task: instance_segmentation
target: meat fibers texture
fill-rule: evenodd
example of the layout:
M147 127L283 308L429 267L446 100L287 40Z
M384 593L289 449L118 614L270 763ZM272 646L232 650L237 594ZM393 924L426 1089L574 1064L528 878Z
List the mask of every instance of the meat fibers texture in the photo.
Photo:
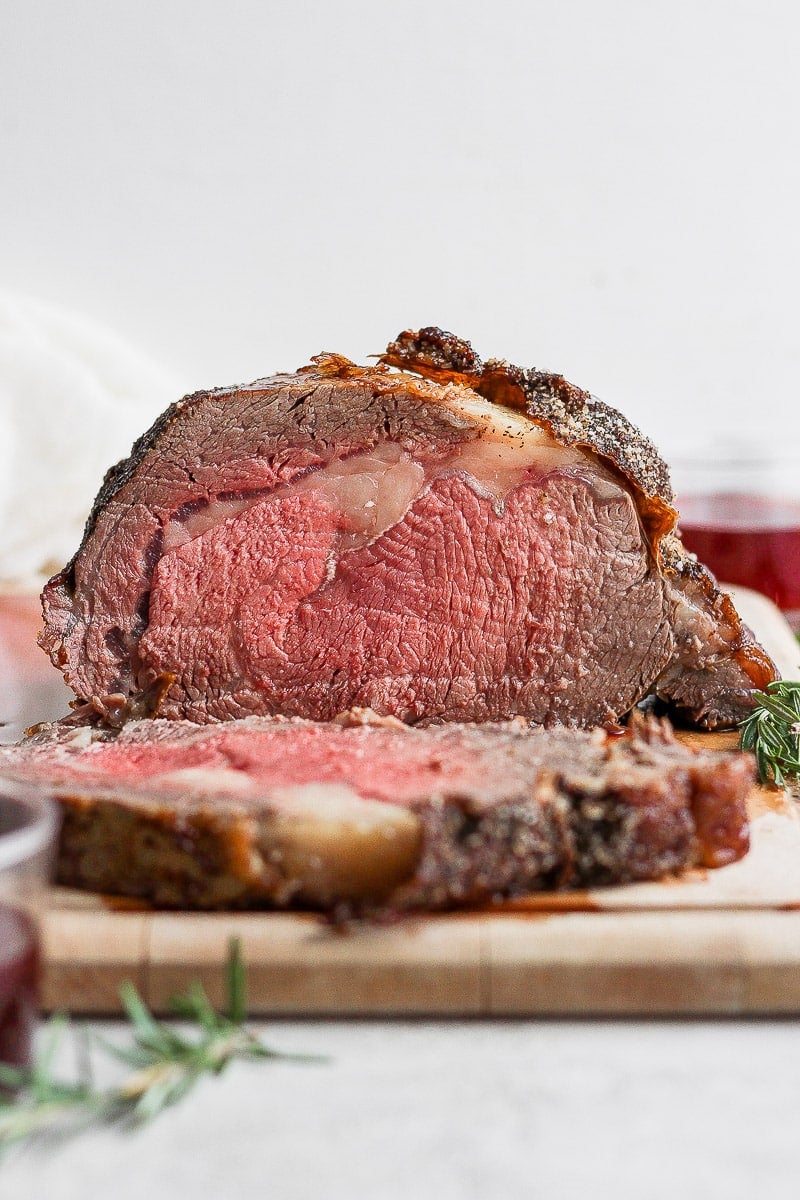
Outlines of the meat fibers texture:
M433 328L401 334L376 366L360 367L335 354L321 355L305 368L243 386L196 393L170 407L105 479L77 554L45 587L43 645L88 710L125 719L156 694L159 716L202 723L274 714L326 721L357 705L408 722L527 720L538 724L589 727L618 720L647 695L656 695L687 719L709 728L732 724L747 712L754 692L776 677L775 668L706 569L684 550L679 539L667 469L651 444L622 415L557 376L479 359L467 342Z

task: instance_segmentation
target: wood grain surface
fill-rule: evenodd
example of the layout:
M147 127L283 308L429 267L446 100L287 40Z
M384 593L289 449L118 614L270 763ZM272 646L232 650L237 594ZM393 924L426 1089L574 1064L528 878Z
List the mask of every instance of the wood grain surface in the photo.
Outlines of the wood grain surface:
M312 1015L551 1015L799 1013L800 1009L800 912L771 910L556 911L450 914L406 920L396 925L335 932L313 917L296 914L216 914L112 912L95 899L95 907L73 908L73 898L54 895L45 924L44 1006L82 1013L118 1012L117 988L123 979L132 979L158 1012L191 979L201 979L215 1003L222 1002L225 955L230 937L239 936L248 967L250 1011L255 1014Z
M414 1014L435 1016L800 1013L800 810L788 795L756 788L750 799L754 846L745 860L721 871L692 871L679 879L584 892L532 896L483 911L411 918L387 927L358 927L339 933L313 915L276 913L212 914L158 912L87 893L51 888L43 916L45 1006L81 1013L111 1013L119 1010L117 990L123 979L132 979L157 1011L193 977L202 980L214 1000L221 1001L228 939L240 937L248 966L250 1008L255 1014ZM736 603L787 676L800 676L800 651L788 627L769 600L737 590ZM5 718L16 732L25 721L58 714L40 710L44 701L63 707L64 687L36 663L16 677L14 695L7 693ZM736 735L685 734L686 741L707 746L735 745ZM14 637L24 634L17 620Z

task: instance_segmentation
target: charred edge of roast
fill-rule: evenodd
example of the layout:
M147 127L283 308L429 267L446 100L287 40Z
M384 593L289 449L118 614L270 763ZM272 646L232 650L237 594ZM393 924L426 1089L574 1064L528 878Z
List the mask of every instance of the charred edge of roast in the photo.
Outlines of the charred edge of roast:
M717 868L741 859L750 847L745 799L756 778L751 757L737 752L689 752L677 742L668 722L635 714L623 739L608 741L608 765L618 760L623 769L610 777L602 794L576 780L572 772L549 771L537 782L536 803L501 804L487 811L478 811L470 804L427 807L422 814L425 833L422 859L413 879L391 898L397 909L436 908L504 899L538 891L610 886L660 878L694 865ZM625 767L638 759L654 768L647 784L631 782ZM674 762L663 756L673 750Z
M86 726L94 727L101 726L106 729L119 731L130 722L158 717L162 704L175 681L176 675L164 671L145 687L129 695L120 692L101 696L94 695L87 701L74 700L70 704L73 713L59 721L60 725L78 728ZM43 723L25 731L30 736L48 729L48 723Z
M710 728L734 725L753 704L752 692L764 690L769 683L780 677L777 667L739 615L730 596L719 588L713 574L692 554L687 551L677 534L669 534L661 544L661 558L663 569L679 591L687 592L687 602L691 603L688 593L695 588L708 613L712 614L720 630L726 634L728 653L751 683L751 695L740 694L735 711L716 715L711 711L702 714L693 706L676 703L676 710ZM688 673L696 668L697 655L693 647L688 648L687 662L681 664L681 649L679 645L672 663L667 668L665 674L680 664ZM670 699L671 692L662 680L657 680L654 686L658 693ZM707 668L710 675L714 675L715 665L712 659Z
M203 396L229 389L212 389L211 393L199 392L188 395L171 404L133 444L129 455L110 467L107 471L88 515L80 545L68 563L49 580L49 586L64 586L71 592L75 589L74 568L76 561L94 529L99 514L129 480L150 449L154 447L181 411L195 400Z
M405 330L387 349L380 361L398 368L419 373L442 384L450 382L465 385L492 402L524 411L531 420L546 429L562 445L581 448L596 455L635 488L640 514L655 549L659 539L673 528L677 518L668 468L651 441L621 413L560 376L534 369L526 370L493 358L484 364L468 342L434 326L415 331Z

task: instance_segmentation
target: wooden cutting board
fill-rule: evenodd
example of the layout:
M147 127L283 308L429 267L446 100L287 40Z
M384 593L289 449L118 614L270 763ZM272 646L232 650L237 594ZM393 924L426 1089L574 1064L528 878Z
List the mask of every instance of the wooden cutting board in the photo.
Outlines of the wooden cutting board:
M51 889L44 914L44 1005L80 1013L118 1012L117 986L131 978L157 1011L193 977L202 980L214 1000L222 1000L224 965L229 938L239 936L248 965L250 1009L257 1014L381 1014L460 1015L800 1013L800 806L782 793L756 788L750 799L754 846L744 861L717 872L691 872L680 880L558 895L539 895L483 911L410 918L389 927L365 927L341 934L308 913L209 914L157 912L78 891ZM9 736L31 720L64 710L64 688L41 656L14 676L0 712ZM785 677L800 677L800 648L777 609L756 593L735 591L738 608L774 656ZM708 746L735 745L736 735L688 734L686 740ZM15 636L24 639L37 623L34 602L18 620Z

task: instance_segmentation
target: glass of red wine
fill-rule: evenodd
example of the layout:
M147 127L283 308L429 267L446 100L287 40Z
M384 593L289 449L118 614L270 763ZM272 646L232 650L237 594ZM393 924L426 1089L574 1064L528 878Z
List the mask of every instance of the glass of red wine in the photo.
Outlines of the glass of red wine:
M39 969L39 918L45 887L53 860L58 824L56 809L50 800L33 788L0 780L0 1061L22 1067L29 1064L38 1003Z
M800 454L765 458L743 455L676 457L672 463L672 476L684 544L708 566L720 582L749 587L767 595L781 609L795 632L800 631Z

